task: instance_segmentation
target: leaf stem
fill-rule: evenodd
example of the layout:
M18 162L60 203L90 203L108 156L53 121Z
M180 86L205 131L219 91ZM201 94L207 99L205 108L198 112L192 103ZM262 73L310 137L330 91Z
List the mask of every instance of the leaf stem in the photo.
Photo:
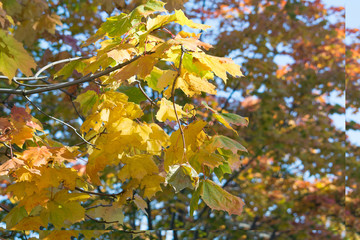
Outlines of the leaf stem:
M186 154L186 146L184 133L182 128L181 125L176 108L175 99L175 86L178 79L181 74L182 60L183 60L184 52L183 46L181 46L181 53L180 57L179 66L177 70L177 74L173 82L172 89L171 93L173 106L176 118L179 128L182 137L183 147L183 159L185 158Z

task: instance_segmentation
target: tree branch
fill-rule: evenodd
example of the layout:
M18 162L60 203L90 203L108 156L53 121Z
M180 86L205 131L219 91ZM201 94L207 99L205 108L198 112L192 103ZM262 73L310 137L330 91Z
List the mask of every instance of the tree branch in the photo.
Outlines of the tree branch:
M237 90L237 89L240 85L240 81L239 81L236 86L235 86L230 94L226 100L221 110L222 111L226 108L229 102L232 97L232 96Z
M151 104L157 108L159 108L159 107L146 93L142 87L140 81L136 81L140 90L144 96L148 99Z
M10 212L10 210L6 207L4 205L0 204L0 208L4 210L6 212Z
M86 214L84 215L91 220L96 221L98 223L103 223L108 224L115 223L119 223L119 221L110 221L110 222L102 220L98 220L89 216L90 215Z
M150 203L150 200L145 201L147 202L147 206L146 210L147 214L148 226L148 230L153 230L152 217L152 211Z
M186 154L186 146L184 133L177 113L175 101L175 87L177 80L181 73L182 62L184 54L184 50L182 46L181 47L181 54L179 64L179 66L177 70L177 74L173 82L172 89L171 93L173 106L176 118L179 128L182 137L183 147L183 159L185 158Z
M0 89L0 93L14 94L19 95L24 95L26 96L38 93L41 93L54 90L58 90L62 88L68 87L82 83L91 81L99 77L106 75L123 67L137 60L145 54L144 52L143 54L136 56L132 59L126 62L117 65L113 67L110 67L102 71L96 73L92 75L87 75L78 79L74 81L49 85L49 86L31 90L27 90L5 89ZM146 54L151 54L154 52L146 52Z
M117 196L122 194L124 192L122 192L115 194L102 193L87 191L77 187L75 187L75 191L76 190L80 192L86 193L91 195L95 195L107 197L117 198Z
M87 210L99 207L110 207L114 205L110 204L106 205L102 204L99 204L97 205L84 208Z

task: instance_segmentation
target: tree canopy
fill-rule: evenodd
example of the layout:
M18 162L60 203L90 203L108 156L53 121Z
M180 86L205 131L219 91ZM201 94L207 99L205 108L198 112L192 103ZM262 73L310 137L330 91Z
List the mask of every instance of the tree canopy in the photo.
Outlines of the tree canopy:
M165 3L157 0L107 1L44 1L3 0L0 4L0 91L2 104L0 108L0 177L2 182L0 213L3 224L2 238L34 236L43 239L129 239L160 239L170 235L175 239L310 239L359 239L359 187L358 186L359 146L348 141L346 133L335 125L332 117L345 115L345 110L356 113L359 108L359 29L345 29L344 8L324 5L322 1L273 0L169 1ZM332 95L344 96L346 88L346 107L329 99ZM346 129L358 132L360 124L354 121L346 121Z

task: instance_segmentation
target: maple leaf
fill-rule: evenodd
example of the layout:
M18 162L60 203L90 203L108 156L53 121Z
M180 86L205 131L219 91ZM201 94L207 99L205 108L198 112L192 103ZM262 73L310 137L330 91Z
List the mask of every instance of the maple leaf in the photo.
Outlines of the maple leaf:
M166 177L166 182L172 185L172 186L175 190L175 192L178 192L186 188L194 189L197 188L198 184L199 177L195 170L188 164L182 164L180 165L176 165L170 166Z
M132 156L126 157L121 159L121 162L125 164L125 165L121 170L119 173L119 179L123 181L130 178L135 178L139 180L143 179L146 175L151 175L157 173L158 173L158 168L157 166L150 155L134 155L136 156Z
M176 121L176 117L172 102L164 98L162 98L160 104L160 108L157 113L156 115L156 119L161 122L163 122L167 120L172 121ZM176 104L175 105L177 114L178 114L180 120L183 116L187 116L187 113L182 110L182 107Z
M1 220L4 221L6 223L6 227L9 229L11 229L17 224L24 218L28 216L28 214L23 206L16 206Z
M24 151L20 157L29 167L39 167L39 166L47 164L49 159L52 155L52 154L46 146L41 146L43 147L30 147L26 150Z
M162 183L164 183L165 178L159 175L147 175L142 179L140 187L145 190L144 191L143 197L146 198L152 198L157 192L162 191L161 186Z
M12 226L11 230L39 230L41 226L45 226L44 225L43 221L40 216L27 216L29 217L25 217L13 227Z
M117 206L114 205L109 207L107 206L105 207L101 206L88 210L87 213L88 215L94 218L101 218L105 221L108 222L112 222L116 221L118 225L119 224L122 224L124 219L123 209Z
M10 81L15 75L18 68L20 71L29 77L32 73L31 69L35 69L36 65L32 58L23 47L22 44L15 39L10 35L5 32L4 30L0 29L0 72L1 72L8 77Z
M244 204L244 202L238 197L232 195L224 190L219 186L212 181L207 179L207 180L203 181L201 186L200 195L201 197L204 201L211 209L216 210L222 210L227 211L230 215L234 214L237 215L241 215Z
M0 165L0 175L5 175L9 173L9 171L20 168L20 167L24 165L24 161L20 159L13 157L15 158L10 159L4 163Z
M247 152L246 148L236 141L232 139L225 136L219 135L215 135L217 136L212 137L207 147L210 151L211 152L212 152L218 148L222 148L230 150L235 154L238 152L236 151L242 151Z
M147 204L145 200L140 197L139 195L135 194L134 197L134 202L138 208L140 208L143 212L144 213L147 215L148 215L147 211L145 209L147 208Z
M240 70L240 66L234 63L232 59L226 58L222 58L209 55L199 52L195 52L191 54L198 59L201 63L205 65L209 68L219 77L226 83L227 79L227 73L231 74L230 75L239 77L243 76L242 72Z
M248 118L245 118L240 116L236 114L230 113L220 113L216 111L216 110L212 108L204 101L202 101L202 105L203 105L214 113L214 117L227 128L232 130L238 135L237 130L236 132L230 124L238 126L247 126L249 122Z

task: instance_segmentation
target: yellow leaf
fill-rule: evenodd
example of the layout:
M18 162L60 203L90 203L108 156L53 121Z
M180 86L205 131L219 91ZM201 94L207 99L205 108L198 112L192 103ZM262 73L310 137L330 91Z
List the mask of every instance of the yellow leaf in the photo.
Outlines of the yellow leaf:
M153 157L150 155L146 155L142 154L144 155L137 155L129 157L125 157L120 161L126 165L120 170L119 175L119 179L123 181L130 178L135 178L140 180L144 178L144 176L154 174L159 172L158 168L154 161L153 162Z
M124 219L123 209L122 208L115 205L109 207L105 207L101 206L94 208L93 208L87 211L87 213L90 217L97 218L101 218L105 221L109 222L113 222L117 221L117 224L122 224Z
M11 230L39 230L40 227L45 225L42 220L40 216L31 216L23 218L18 224L16 224L13 228L12 226Z
M147 208L147 204L146 201L145 201L137 194L135 194L134 197L134 202L138 208L139 208L147 215L148 215L147 211L144 209Z
M147 175L142 179L140 187L145 190L144 191L143 197L146 198L152 198L157 192L162 191L161 186L162 183L164 183L164 177L157 175Z
M160 104L160 108L157 113L156 115L156 119L161 122L165 122L167 120L171 121L175 121L176 119L176 117L172 102L164 98L162 98ZM178 115L178 116L180 120L183 116L187 116L187 113L182 110L181 106L175 104L176 111Z
M161 91L168 86L172 84L174 80L177 73L176 71L170 70L165 70L158 79L157 85L156 88L160 91Z
M235 77L239 77L243 76L242 72L240 70L240 66L234 63L232 59L226 58L217 57L205 54L206 53L196 52L195 52L191 54L198 59L201 63L205 65L209 68L219 77L226 83L227 79L227 72L231 75Z
M77 238L79 234L78 231L72 230L53 230L49 231L40 231L42 234L46 233L49 235L43 236L40 233L41 239L46 240L51 240L55 239L60 240L69 240L73 238L73 237Z
M188 19L185 15L182 10L175 10L175 12L174 14L176 18L176 20L175 22L183 26L185 25L191 28L202 29L200 30L205 30L211 27L211 26L206 25L193 22L193 21Z
M191 152L195 152L198 148L204 141L206 137L206 135L203 130L203 129L207 123L204 121L200 120L192 123L187 126L183 129L185 138L185 142L187 151L187 154L191 154ZM170 138L170 143L171 141L170 147L165 150L164 168L167 171L170 165L181 164L185 162L182 157L184 152L183 147L182 138L179 130L173 132Z

